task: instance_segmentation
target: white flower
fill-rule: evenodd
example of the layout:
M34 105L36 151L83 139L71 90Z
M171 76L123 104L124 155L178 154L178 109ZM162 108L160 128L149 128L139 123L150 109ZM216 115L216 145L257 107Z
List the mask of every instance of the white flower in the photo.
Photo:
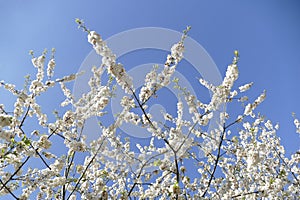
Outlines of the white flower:
M238 93L235 89L234 91L230 92L230 98L231 98L235 97Z
M46 80L45 85L49 87L53 87L55 84L55 82L53 81L47 81Z
M101 36L97 33L94 31L90 31L90 33L88 35L88 42L94 45L95 45L100 42L102 41Z
M18 95L18 93L16 93L15 86L16 85L10 84L4 84L4 88L9 91L13 94Z
M82 152L86 151L86 144L81 141L76 141L72 140L74 141L68 142L65 141L67 147L69 147L71 151L75 152L76 151Z
M51 142L49 140L47 135L42 135L39 140L38 143L38 147L45 149L49 149L51 146Z
M270 120L266 120L268 121L264 124L267 129L272 130L273 128L273 126Z
M139 95L139 99L141 102L145 102L148 98L149 99L152 94L151 88L150 88L146 86L145 86L143 87L142 87Z
M132 79L126 72L122 64L116 63L116 57L108 47L105 42L103 42L100 35L94 31L90 31L88 35L88 40L92 45L93 43L93 48L95 49L96 53L102 56L102 63L103 65L108 67L108 73L112 75L116 78L117 83L124 89L126 93L130 94L133 89L133 86Z
M34 64L34 67L38 68L42 68L44 66L45 56L43 55L40 56L36 58L33 58L32 61L33 66Z
M263 102L266 96L266 92L265 91L253 102L255 103L250 104L250 103L246 106L244 111L244 115L251 115L253 110L261 103Z
M12 137L13 139L13 135L12 131L8 130L10 131L6 130L1 130L1 126L0 129L0 138L10 142L11 140Z
M253 109L252 106L252 104L248 103L250 104L247 104L244 111L244 115L246 115L246 116L251 114Z
M69 199L72 200L76 200L77 198L75 194L72 194Z
M181 42L174 44L171 49L171 59L170 57L171 62L175 62L175 64L179 63L183 57L184 47L182 40Z
M9 126L12 122L12 116L4 114L0 114L0 129L2 127Z
M64 122L68 127L72 125L75 119L75 114L71 111L70 110L68 111L64 114L63 119Z
M47 67L47 75L48 77L52 77L54 73L54 68L56 64L54 58L53 58L49 60Z
M65 184L66 180L66 178L64 177L56 177L52 180L53 182L52 183L52 187L55 187L60 186Z
M295 125L297 130L295 131L298 133L300 133L300 121L298 119L294 119L294 125Z
M31 83L29 90L31 92L38 95L39 94L44 91L45 91L45 89L42 82L39 80L33 80Z
M240 92L244 92L250 89L253 84L253 82L249 83L239 87Z
M248 150L247 161L247 169L250 170L251 170L256 167L256 166L259 162L260 161L260 157L258 151L256 150L250 150L249 152Z

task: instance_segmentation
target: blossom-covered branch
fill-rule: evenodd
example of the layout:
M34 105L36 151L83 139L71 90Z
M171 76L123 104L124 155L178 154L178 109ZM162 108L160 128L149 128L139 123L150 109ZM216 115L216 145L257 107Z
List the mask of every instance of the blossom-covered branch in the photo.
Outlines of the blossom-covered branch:
M133 77L129 76L126 67L117 62L117 58L98 32L89 30L81 20L77 19L78 26L86 32L88 41L99 56L102 56L102 66L91 66L92 75L89 80L89 90L78 98L75 98L67 83L77 79L81 72L57 78L54 73L56 65L55 50L53 48L47 64L48 53L46 49L40 56L34 56L34 51L30 52L32 64L37 71L35 76L28 76L25 80L24 88L20 90L13 84L0 81L1 90L7 90L15 100L13 108L0 104L0 193L4 198L25 199L115 199L274 199L295 199L300 196L300 149L288 158L277 134L279 126L260 114L257 110L266 97L265 91L256 98L253 102L249 102L246 93L255 84L251 82L240 86L235 84L239 76L239 51L234 51L232 61L228 66L223 80L220 85L214 85L204 79L199 79L199 84L212 93L210 101L198 98L181 85L180 79L174 77L176 69L182 66L180 62L184 58L185 42L190 27L183 31L182 38L170 48L163 70L156 66L147 74L141 88L133 88ZM154 96L158 97L159 91L172 84L179 91L178 100L174 106L175 113L161 112L165 122L156 121L150 113L149 106ZM45 105L39 105L39 97L46 95L49 89L57 86L65 97L61 101L61 108L52 116L43 109ZM125 94L119 102L122 108L113 121L108 123L105 118L108 113L107 107L114 96L115 85L120 85ZM140 141L126 137L120 126L126 122L151 133L149 140ZM99 129L90 131L100 137L88 143L83 132L90 117L96 117L99 121ZM241 109L235 113L227 112L224 108L233 102L241 104ZM300 133L300 121L294 116L295 132ZM56 154L55 142L63 146L60 152ZM209 123L218 118L216 125L210 130ZM185 117L186 107L190 117Z

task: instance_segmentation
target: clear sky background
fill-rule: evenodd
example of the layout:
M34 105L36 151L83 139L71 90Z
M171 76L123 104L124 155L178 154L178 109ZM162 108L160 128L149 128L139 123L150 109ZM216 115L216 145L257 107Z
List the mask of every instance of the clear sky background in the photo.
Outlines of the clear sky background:
M161 27L181 31L188 25L193 26L189 35L204 47L218 67L223 76L228 65L231 61L234 49L238 49L241 55L239 71L240 75L237 85L253 81L254 85L249 94L254 100L265 88L267 92L267 98L263 104L259 106L258 110L274 122L279 122L280 128L278 133L289 153L300 148L300 137L296 134L291 113L294 112L300 118L300 25L300 3L296 0L269 0L263 1L255 0L247 1L229 0L225 1L219 0L193 0L189 1L169 0L157 1L123 0L98 1L94 0L84 1L67 1L57 0L47 1L29 0L25 1L19 0L6 1L0 0L0 79L16 84L18 88L22 88L24 81L23 77L28 73L35 74L35 70L32 66L28 53L32 48L37 56L46 48L50 49L54 46L57 50L56 57L57 64L56 77L76 72L85 58L92 48L87 41L85 33L78 29L73 19L78 18L84 19L88 27L100 33L104 39L120 32L134 28L147 27ZM0 89L0 103L13 105L7 93ZM59 94L53 92L51 102L55 102ZM54 106L48 104L45 109L50 111Z

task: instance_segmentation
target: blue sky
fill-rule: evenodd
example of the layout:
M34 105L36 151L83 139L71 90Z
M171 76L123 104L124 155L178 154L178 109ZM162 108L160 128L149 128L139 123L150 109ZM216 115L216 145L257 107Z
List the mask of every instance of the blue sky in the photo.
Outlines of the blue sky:
M57 64L56 77L76 72L85 58L92 49L86 38L86 34L79 30L74 22L75 18L83 18L88 27L100 33L104 39L120 32L134 28L147 27L161 27L181 31L188 25L193 26L189 35L204 47L210 55L223 75L232 58L232 53L235 49L239 50L241 55L239 71L240 75L237 85L254 81L254 86L248 94L255 99L265 88L267 92L267 98L263 104L259 106L258 110L274 122L279 122L281 128L278 133L289 153L298 149L300 144L299 136L295 132L291 113L295 112L300 119L300 108L299 104L300 96L300 3L296 0L281 1L277 0L258 1L217 0L205 1L201 0L185 1L172 0L156 1L143 1L133 0L125 2L120 0L104 1L62 1L58 0L44 1L31 0L25 1L17 0L15 1L0 1L0 79L16 84L21 89L23 85L23 77L29 73L34 74L35 70L31 65L30 57L27 52L32 49L39 55L46 48L50 49L54 46L57 50L56 57ZM12 104L7 93L0 89L0 103ZM49 110L56 106L51 104L44 109ZM50 91L51 95L59 96L54 91ZM57 98L53 98L50 102L55 102Z

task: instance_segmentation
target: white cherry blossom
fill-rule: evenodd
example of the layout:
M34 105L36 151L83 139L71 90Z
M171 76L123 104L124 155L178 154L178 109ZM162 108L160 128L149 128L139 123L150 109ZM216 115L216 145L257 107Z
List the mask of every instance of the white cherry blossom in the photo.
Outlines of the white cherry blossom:
M238 65L239 53L235 51L232 63L228 65L223 82L219 85L214 85L203 79L198 82L212 93L211 99L206 104L188 91L181 88L177 78L174 82L181 93L175 106L176 112L165 112L161 114L166 121L163 125L149 113L149 101L153 96L158 95L157 91L169 85L171 78L184 56L184 41L190 28L184 31L181 40L172 46L162 70L156 66L146 75L144 83L139 92L133 88L132 79L126 72L126 67L116 61L116 57L98 33L87 29L81 20L77 20L78 25L88 34L88 41L102 58L102 66L92 68L92 76L88 82L90 90L77 99L73 95L66 82L76 80L80 73L73 74L54 79L55 60L53 51L50 59L48 60L46 50L41 56L32 58L32 62L37 71L33 80L28 79L24 89L18 90L15 85L0 81L0 87L11 93L15 100L13 109L9 110L0 103L0 196L6 199L171 199L297 199L300 195L300 151L287 155L277 134L279 126L257 112L258 106L265 98L265 92L258 96L253 103L248 103L248 97L243 94L254 84L252 83L240 86L235 83L239 75ZM39 104L39 96L46 95L49 87L59 87L65 97L61 104L64 108L52 113L44 113L44 105ZM120 100L121 110L109 124L106 120L107 107L114 96L113 83L101 78L106 75L112 76L126 93ZM150 141L128 138L119 127L124 123L130 123L151 133ZM82 133L89 117L97 117L99 121L99 130L90 130L92 134L98 134L98 138L88 143ZM221 108L233 102L241 103L242 113L226 112ZM220 118L220 123L210 130L208 127L214 116ZM295 131L300 133L300 121L294 116ZM185 105L191 116L190 120L185 118ZM44 64L47 60L47 78L44 77ZM55 149L57 144L63 145L59 152Z

